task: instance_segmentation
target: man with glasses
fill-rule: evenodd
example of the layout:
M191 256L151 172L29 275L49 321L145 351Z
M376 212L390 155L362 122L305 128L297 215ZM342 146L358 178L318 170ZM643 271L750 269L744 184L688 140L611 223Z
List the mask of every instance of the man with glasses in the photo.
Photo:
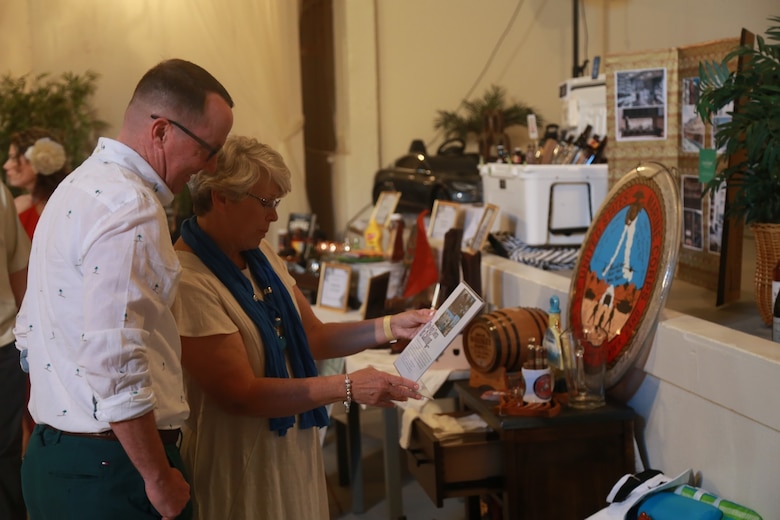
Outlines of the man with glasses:
M209 152L208 156L206 160L209 161L220 151L220 147L214 147L196 135L196 134L180 123L172 119L167 119L169 123L173 125L182 131ZM153 114L149 117L154 120L162 118L160 116Z
M232 99L223 86L202 67L176 58L156 65L141 78L129 104L117 139L100 138L94 153L61 184L51 198L37 227L30 258L27 297L24 301L14 329L24 365L29 367L32 388L29 407L36 424L22 467L23 489L31 520L55 518L104 519L191 518L190 488L182 473L178 445L182 425L189 412L184 393L180 357L180 341L170 309L181 270L170 240L164 208L196 172L215 169L217 154L233 125Z

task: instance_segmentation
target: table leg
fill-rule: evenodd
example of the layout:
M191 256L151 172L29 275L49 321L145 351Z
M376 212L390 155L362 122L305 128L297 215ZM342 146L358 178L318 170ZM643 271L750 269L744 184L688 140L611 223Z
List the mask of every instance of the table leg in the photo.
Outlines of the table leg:
M363 479L362 456L362 447L359 411L360 406L354 402L347 415L348 429L349 458L350 478L352 489L352 511L356 514L364 513L364 492Z
M385 427L384 442L384 457L386 498L388 506L389 520L404 520L402 499L401 478L401 468L400 464L401 452L399 444L399 434L398 411L396 408L385 408L383 411Z
M479 520L483 517L481 516L480 497L478 496L467 496L465 502L465 508L466 516L467 520Z
M337 463L338 475L338 484L343 487L350 485L349 446L347 425L337 420L332 420L331 427L335 429L336 433Z

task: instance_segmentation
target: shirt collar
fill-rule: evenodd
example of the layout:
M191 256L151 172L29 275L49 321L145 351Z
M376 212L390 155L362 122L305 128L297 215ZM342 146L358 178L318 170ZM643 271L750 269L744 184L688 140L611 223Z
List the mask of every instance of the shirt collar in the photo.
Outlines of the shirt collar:
M114 163L125 169L135 173L152 190L163 205L169 205L173 200L174 196L172 192L165 183L147 161L140 156L137 152L126 145L118 141L109 138L101 137L98 141L96 148L93 154L99 161Z

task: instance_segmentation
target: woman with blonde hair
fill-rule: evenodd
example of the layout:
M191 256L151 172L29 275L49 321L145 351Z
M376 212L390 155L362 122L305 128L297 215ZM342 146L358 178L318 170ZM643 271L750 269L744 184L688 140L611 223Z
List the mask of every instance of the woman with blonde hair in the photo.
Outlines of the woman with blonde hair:
M392 408L394 402L421 398L416 382L370 368L343 375L318 376L314 360L346 356L397 338L409 339L433 316L430 310L416 310L382 318L356 322L323 324L315 315L281 259L264 237L278 216L276 209L291 188L289 171L278 153L253 138L230 136L218 156L215 174L199 173L190 182L195 217L183 222L181 236L175 245L183 271L173 310L182 340L182 363L191 413L183 435L182 454L191 472L195 519L236 519L265 518L327 520L329 516L327 491L318 429L329 423L324 406L335 402L348 408L355 403Z

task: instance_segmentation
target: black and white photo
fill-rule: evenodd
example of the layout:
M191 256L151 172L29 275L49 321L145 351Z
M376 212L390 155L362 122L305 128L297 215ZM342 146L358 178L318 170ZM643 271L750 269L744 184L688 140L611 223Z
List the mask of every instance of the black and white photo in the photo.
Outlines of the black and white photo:
M616 98L616 125L618 141L635 140L662 140L667 138L666 118L667 114L667 102L666 69L662 68L624 71L615 72Z

